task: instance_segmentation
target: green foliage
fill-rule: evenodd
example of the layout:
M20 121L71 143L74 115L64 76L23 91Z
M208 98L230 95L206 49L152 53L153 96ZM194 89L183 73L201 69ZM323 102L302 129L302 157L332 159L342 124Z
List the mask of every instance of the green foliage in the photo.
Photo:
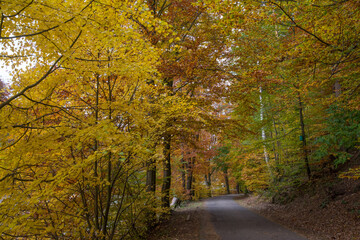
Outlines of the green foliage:
M229 157L230 150L230 146L224 145L225 146L220 146L217 150L218 153L212 160L215 164L217 168L218 168L222 171L227 171L228 167L229 168L228 164L230 156Z
M351 110L345 109L341 107L336 104L334 104L327 109L327 118L325 122L326 126L324 130L325 134L317 138L314 142L318 147L314 153L314 159L320 160L330 155L334 156L333 164L337 166L346 162L349 157L352 155L348 152L358 146L359 142L360 130L360 112L355 110Z

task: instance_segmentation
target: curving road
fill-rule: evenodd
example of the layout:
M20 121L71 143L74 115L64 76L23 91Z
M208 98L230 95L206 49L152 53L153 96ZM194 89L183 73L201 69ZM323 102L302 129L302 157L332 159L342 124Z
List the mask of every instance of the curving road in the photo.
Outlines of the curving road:
M216 233L217 237L216 239L229 240L305 240L307 239L289 230L284 227L269 220L241 206L234 201L233 198L240 195L228 195L212 198L205 201L205 211L210 215L210 219L212 226ZM202 234L200 238L202 240L207 240L214 239L206 236L206 234Z

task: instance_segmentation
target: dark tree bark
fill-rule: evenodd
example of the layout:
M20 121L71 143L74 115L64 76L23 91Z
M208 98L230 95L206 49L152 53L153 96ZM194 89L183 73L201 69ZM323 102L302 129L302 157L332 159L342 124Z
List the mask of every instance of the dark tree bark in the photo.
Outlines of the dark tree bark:
M156 187L156 162L153 158L148 161L147 166L146 184L146 190L147 192L151 192L155 193Z
M212 172L214 171L210 171L204 175L205 181L205 183L207 187L208 191L207 195L209 196L207 197L211 197L212 196L211 189L212 182L211 180Z
M163 171L163 176L162 195L162 206L165 207L170 207L170 197L171 177L171 150L170 152L171 144L171 135L170 133L166 133L164 137L164 152Z
M309 181L311 178L311 171L310 169L308 155L306 138L305 131L305 126L303 114L303 104L301 98L300 93L298 93L299 107L300 125L301 125L302 139L303 150L305 166L307 174Z
M182 186L183 192L186 193L186 173L187 165L185 160L183 159L182 158L181 165L181 172Z
M194 193L193 188L193 168L195 161L195 157L193 157L189 159L187 171L187 178L186 189L186 193L189 199L191 200L193 196Z
M155 196L156 188L156 162L155 158L151 158L147 163L146 183L146 191L152 193L153 196ZM153 210L148 210L146 213L146 223L149 229L153 229L156 224L156 212ZM149 203L153 205L152 206L156 207L153 201Z
M228 171L225 167L224 171L225 185L226 189L226 193L229 194L230 194L230 189L228 175Z
M240 185L237 181L236 186L236 190L237 194L240 194Z

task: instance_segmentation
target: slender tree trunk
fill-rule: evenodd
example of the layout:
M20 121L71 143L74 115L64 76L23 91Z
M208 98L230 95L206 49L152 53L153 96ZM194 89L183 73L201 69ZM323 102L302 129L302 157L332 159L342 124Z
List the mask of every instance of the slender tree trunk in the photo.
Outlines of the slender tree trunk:
M226 190L227 195L228 194L230 194L230 189L228 175L228 171L226 168L224 171L225 184Z
M240 194L240 185L238 181L236 184L236 190L237 194Z
M181 173L182 185L183 193L186 194L186 173L187 165L185 160L183 159L185 158L182 158L181 163Z
M163 141L164 148L163 152L164 156L163 169L163 175L162 194L162 206L165 207L170 207L170 199L171 177L171 133L167 132L164 135L164 143ZM173 91L173 80L170 78L165 78L164 81L165 85L169 90ZM174 118L167 123L167 127L170 127L172 122ZM168 129L165 130L168 131Z
M264 157L268 170L269 173L272 179L273 179L273 175L271 167L269 161L269 155L266 148L266 147L265 143L263 146L264 150ZM264 115L264 106L262 96L262 89L260 86L259 90L260 94L259 96L260 100L260 120L263 121ZM266 138L265 130L263 126L261 129L261 136L263 141L265 142Z
M146 192L150 193L154 198L154 200L155 200L156 188L156 178L157 172L156 159L155 154L152 154L151 155L146 163ZM149 203L152 208L147 209L145 215L147 227L149 229L153 229L155 226L157 222L156 211L155 211L157 203L155 203L157 202L152 200ZM147 81L148 85L152 86L155 84L153 79ZM155 153L157 144L155 143L155 144L150 146L154 152ZM153 97L150 96L149 100L150 104L154 102ZM152 111L151 110L148 114L150 116L154 115Z
M156 187L156 162L154 158L151 158L147 163L146 183L146 191L149 192L153 192L155 195Z
M195 157L191 157L189 163L188 162L187 174L186 193L189 199L191 200L193 196L193 166L195 161Z
M100 230L99 215L100 195L100 189L98 184L96 184L95 187L95 201L94 206L95 226L97 230ZM95 124L98 124L99 118L99 99L100 77L97 73L96 78L96 91L95 120ZM97 179L98 177L98 161L99 160L95 159L94 166L94 178ZM94 151L97 151L98 147L98 142L95 138L95 144Z
M275 138L278 140L276 140L277 152L277 164L280 164L281 162L281 144L279 140L278 139L278 131L276 125L276 123L274 117L272 117L274 130L275 134Z
M108 230L108 225L110 210L112 197L113 185L111 184L113 180L112 177L112 172L113 168L112 163L112 155L111 151L108 155L107 170L107 179L108 183L107 190L106 202L104 218L102 229L104 229L102 231L104 235L103 240L105 240ZM112 77L108 76L107 82L108 86L108 94L109 94L108 98L109 104L109 108L108 119L112 121L112 100L113 102L112 93L112 89L111 85ZM110 65L107 66L110 67ZM110 56L109 59L110 61Z
M171 177L171 150L170 152L171 144L171 135L170 133L166 133L164 137L164 152L163 171L163 175L162 194L162 206L165 207L170 207L170 197Z
M146 191L152 193L153 196L155 196L156 188L156 161L154 157L151 157L149 161L147 163L146 182ZM149 229L151 229L155 226L156 222L156 212L153 210L148 209L146 213L146 223ZM154 202L150 200L150 204L155 208L156 207Z
M154 155L152 155L146 164L147 169L146 178L146 191L149 192L153 192L155 195L156 189L156 159ZM147 81L147 84L153 86L154 84L154 80L151 80ZM155 153L156 148L156 144L155 143L152 147ZM150 103L153 103L153 99L151 98L149 99ZM148 114L151 116L152 115L152 111Z
M305 126L303 114L303 104L301 98L300 93L298 93L299 107L299 113L300 121L302 136L302 141L304 158L305 166L307 174L309 181L311 178L311 171L310 169L308 155L306 137L305 130Z
M192 200L195 195L195 190L194 186L195 186L196 179L192 173L192 187L190 191L191 198Z
M275 143L273 141L272 146L274 155L274 159L275 165L274 167L275 173L279 173L279 168L278 170L279 164L278 154ZM270 135L271 139L273 139L273 135L271 129L270 131ZM274 179L276 178L274 175Z
M212 185L211 180L211 174L210 172L204 175L205 180L205 184L206 184L208 190L208 194L207 194L210 198L212 194L211 193L211 183Z

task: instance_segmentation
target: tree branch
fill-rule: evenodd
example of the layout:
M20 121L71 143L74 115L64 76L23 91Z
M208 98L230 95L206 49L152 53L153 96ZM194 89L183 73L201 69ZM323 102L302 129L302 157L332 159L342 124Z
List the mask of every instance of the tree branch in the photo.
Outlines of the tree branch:
M54 63L50 68L39 80L32 84L27 86L21 91L0 104L0 110L4 107L9 104L14 100L21 96L27 91L37 86L38 85L52 73L56 70L56 66L60 61L63 57L65 55L61 55ZM74 45L77 41L82 33L82 30L81 30L78 35L75 39L71 45L68 50L70 50Z
M2 13L2 16L0 26L0 39L15 39L19 38L35 36L41 34L48 32L57 28L73 20L88 7L96 0L92 0L75 16L74 16L71 18L62 23L47 29L36 32L35 33L25 34L14 36L3 37L2 38L1 33L3 22L3 18L8 17L10 16L4 16Z
M270 1L269 3L274 5L280 9L291 21L295 26L296 27L300 29L308 34L312 36L323 44L329 47L329 46L333 46L332 45L326 42L322 39L313 33L312 33L306 29L297 24L293 18L289 15L282 6L277 3Z

